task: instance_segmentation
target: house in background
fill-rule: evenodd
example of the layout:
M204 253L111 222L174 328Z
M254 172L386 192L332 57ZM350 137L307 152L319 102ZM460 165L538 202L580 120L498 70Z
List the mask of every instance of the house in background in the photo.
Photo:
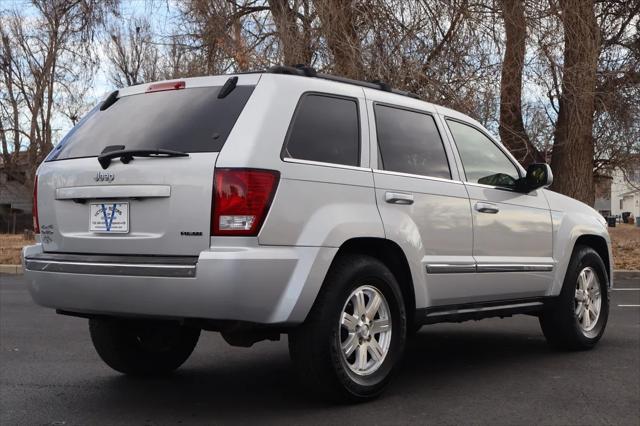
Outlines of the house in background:
M613 181L612 177L604 175L597 175L595 178L595 202L593 208L605 217L611 216L612 214L611 208L612 204L611 197L612 181Z
M624 212L630 212L634 218L640 217L640 164L634 169L629 171L625 174L621 169L615 169L612 175L611 192L611 215L618 216Z

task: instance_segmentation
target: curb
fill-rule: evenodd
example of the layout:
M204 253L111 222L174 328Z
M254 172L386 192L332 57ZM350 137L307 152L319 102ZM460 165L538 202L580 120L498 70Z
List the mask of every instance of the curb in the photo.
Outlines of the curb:
M617 279L640 279L640 270L614 270L614 280ZM614 282L614 287L615 285L615 280Z
M23 270L22 265L6 265L2 264L1 266L0 264L0 273L4 274L15 275L19 275L23 274Z

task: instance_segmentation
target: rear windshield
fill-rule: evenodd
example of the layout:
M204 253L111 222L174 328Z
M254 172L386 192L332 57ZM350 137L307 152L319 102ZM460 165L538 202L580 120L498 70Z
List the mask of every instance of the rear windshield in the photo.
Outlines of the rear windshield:
M166 149L187 152L216 152L220 151L252 92L255 86L238 86L225 97L221 99L216 98L222 86L193 88L149 93L121 97L103 112L97 106L83 118L63 139L49 156L47 161L99 156L106 146L119 145L127 149Z

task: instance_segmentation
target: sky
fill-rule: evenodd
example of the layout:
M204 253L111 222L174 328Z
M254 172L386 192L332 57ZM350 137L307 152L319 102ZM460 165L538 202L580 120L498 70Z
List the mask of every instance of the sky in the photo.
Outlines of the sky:
M119 6L119 14L126 21L138 17L148 17L153 30L160 36L170 32L176 10L175 0L121 0ZM105 47L105 35L101 33L96 42L97 54L100 60L100 65L92 83L87 99L90 105L96 104L114 90L114 86L109 80L109 63ZM0 0L0 12L7 10L18 10L24 17L35 16L37 12L29 0ZM56 116L52 124L54 145L72 128L72 123L66 117ZM89 106L86 112L90 110L91 106Z

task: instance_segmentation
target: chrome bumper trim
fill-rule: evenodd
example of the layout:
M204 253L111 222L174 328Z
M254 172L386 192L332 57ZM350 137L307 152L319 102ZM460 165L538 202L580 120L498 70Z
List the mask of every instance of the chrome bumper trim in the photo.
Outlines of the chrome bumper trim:
M25 258L25 269L33 271L97 275L147 276L162 277L183 277L192 278L196 276L196 265L187 265L147 264L117 263L105 263L65 261Z

